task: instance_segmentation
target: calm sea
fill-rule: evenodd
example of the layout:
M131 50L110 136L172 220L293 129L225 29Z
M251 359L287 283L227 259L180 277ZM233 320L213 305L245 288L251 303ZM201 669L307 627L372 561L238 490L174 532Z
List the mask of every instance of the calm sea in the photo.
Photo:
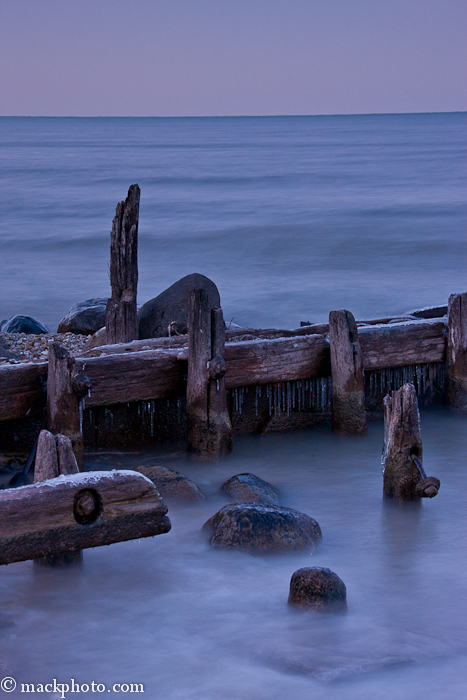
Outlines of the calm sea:
M211 277L218 285L226 318L242 325L296 327L302 320L325 321L330 309L347 307L359 318L403 312L415 307L445 302L450 293L467 289L466 114L424 114L320 117L205 118L5 118L1 119L1 221L0 320L20 312L37 316L53 330L74 302L108 294L109 233L117 202L125 197L129 185L137 181L141 188L138 302L143 303L184 275L196 271Z
M368 436L342 438L325 431L299 431L293 434L236 437L233 455L217 465L188 464L183 454L163 452L86 454L86 469L128 468L147 463L165 464L191 476L208 496L205 504L170 508L171 532L158 537L86 550L82 570L36 569L30 561L0 568L0 673L17 679L19 699L21 683L105 684L106 689L64 696L98 699L116 684L144 684L144 697L156 700L463 700L467 695L467 568L465 495L467 442L466 419L440 409L420 416L426 473L441 478L440 495L416 508L383 504L381 468L382 422L371 423ZM0 316L31 313L53 328L74 302L108 294L109 229L116 205L132 182L141 185L139 302L147 301L184 274L196 271L209 275L219 287L226 317L244 325L295 327L301 320L324 321L332 308L348 307L359 318L402 312L418 306L445 302L451 292L466 290L465 114L215 119L0 119L2 138ZM199 535L203 523L228 501L218 491L225 479L242 472L253 472L279 488L281 503L312 515L323 529L323 542L313 555L255 557L239 552L212 550ZM300 614L286 606L290 577L296 569L312 565L332 568L346 583L349 609L347 615ZM60 697L38 691L37 697Z

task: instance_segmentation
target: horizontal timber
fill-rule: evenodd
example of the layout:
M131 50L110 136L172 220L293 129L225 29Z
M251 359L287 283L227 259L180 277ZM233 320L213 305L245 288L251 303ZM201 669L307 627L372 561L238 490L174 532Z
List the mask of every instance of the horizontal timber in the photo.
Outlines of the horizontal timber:
M84 356L76 359L89 378L93 387L86 400L86 406L113 404L183 395L186 389L187 348L183 343L185 337L177 336L173 338L155 339L93 349L101 353L96 357ZM227 365L226 386L229 390L238 387L298 380L330 375L330 360L329 345L325 333L310 335L306 334L268 339L244 340L227 342L225 346L225 360ZM360 326L358 330L365 371L411 365L444 362L446 353L446 325L443 320L430 320ZM20 418L26 415L36 401L44 399L42 382L47 372L47 363L0 366L0 420ZM302 332L312 327L303 327ZM151 350L140 350L149 346Z

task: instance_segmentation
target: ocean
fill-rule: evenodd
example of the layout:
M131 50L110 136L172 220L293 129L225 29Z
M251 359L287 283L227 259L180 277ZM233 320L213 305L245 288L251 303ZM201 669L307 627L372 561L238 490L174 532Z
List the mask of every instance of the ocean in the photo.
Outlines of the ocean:
M155 700L464 700L467 686L467 578L465 480L467 437L465 419L441 407L420 413L425 470L442 481L437 498L404 507L382 501L381 451L383 440L382 420L370 424L368 437L338 437L326 429L236 437L232 455L218 464L192 464L172 446L130 453L111 451L86 454L86 469L130 468L144 463L163 464L189 475L208 496L205 504L169 508L172 530L166 535L84 551L82 569L39 569L28 561L0 568L0 669L19 684L10 697L21 697L20 684L87 683L86 698L99 698L116 684L143 684L145 697ZM138 181L141 188L138 303L143 303L186 274L199 271L214 280L219 287L225 318L244 326L297 328L301 321L325 322L330 310L345 307L359 319L401 313L417 307L446 303L450 293L466 291L466 114L352 116L184 119L92 119L0 118L2 152L1 197L0 319L20 312L38 317L54 331L60 318L79 300L108 296L109 232L117 201L124 199L129 185ZM315 517L323 531L323 544L312 554L264 557L211 549L200 535L201 525L228 501L218 491L225 480L241 472L252 472L279 488L281 503ZM325 566L336 572L347 586L347 615L300 614L286 606L291 573L304 566ZM43 692L36 696L58 698L60 694ZM106 689L92 691L92 682Z
M331 309L346 307L359 319L401 313L416 307L447 302L448 294L466 289L466 114L416 114L324 117L196 118L4 118L0 120L2 160L0 189L1 203L0 319L19 313L36 316L53 330L72 305L85 299L109 296L109 233L117 202L125 198L129 185L136 182L141 186L138 302L142 305L187 273L200 272L214 280L220 291L225 318L245 326L294 328L302 321L325 322Z

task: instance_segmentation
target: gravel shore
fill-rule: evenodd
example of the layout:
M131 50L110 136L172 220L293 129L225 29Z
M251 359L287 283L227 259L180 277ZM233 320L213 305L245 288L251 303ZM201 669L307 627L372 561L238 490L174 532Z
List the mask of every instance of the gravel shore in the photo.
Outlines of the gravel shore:
M39 362L44 362L48 360L48 342L53 341L58 342L69 350L73 356L80 353L90 336L67 333L62 334L58 333L35 334L15 333L6 333L2 332L0 335L0 346L19 356L19 359L14 359L0 358L0 365Z

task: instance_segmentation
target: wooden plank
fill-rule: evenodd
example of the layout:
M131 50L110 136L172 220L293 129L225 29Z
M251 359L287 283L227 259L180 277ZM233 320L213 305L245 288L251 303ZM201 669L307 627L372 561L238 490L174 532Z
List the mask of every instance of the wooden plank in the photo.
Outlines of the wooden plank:
M209 373L208 421L209 421L208 448L207 452L213 457L219 457L232 451L233 447L232 427L227 404L227 395L225 382L226 364L224 359L225 353L225 325L221 308L216 307L211 310L211 358L208 369Z
M47 378L48 362L32 363L14 365L0 366L0 420L10 420L22 418L35 408L38 403L43 404L45 400L45 382Z
M405 322L396 324L361 327L358 330L363 359L364 370L372 370L418 364L445 362L446 356L446 324L442 321L424 321L420 322Z
M137 472L124 470L108 472L94 472L61 476L41 483L0 492L0 564L59 555L85 548L106 545L116 542L162 534L170 530L170 521L166 515L167 509L151 481Z
M84 370L92 383L91 396L85 398L87 406L129 402L184 395L186 389L187 347L112 354L89 358L75 358L75 368ZM329 345L324 334L298 337L225 343L225 360L227 364L226 385L228 389L244 386L297 380L330 375L330 362ZM363 327L358 328L364 369L368 370L445 361L446 327L445 322L436 320ZM0 420L23 417L35 400L41 397L42 391L39 377L46 374L47 363L0 366Z

